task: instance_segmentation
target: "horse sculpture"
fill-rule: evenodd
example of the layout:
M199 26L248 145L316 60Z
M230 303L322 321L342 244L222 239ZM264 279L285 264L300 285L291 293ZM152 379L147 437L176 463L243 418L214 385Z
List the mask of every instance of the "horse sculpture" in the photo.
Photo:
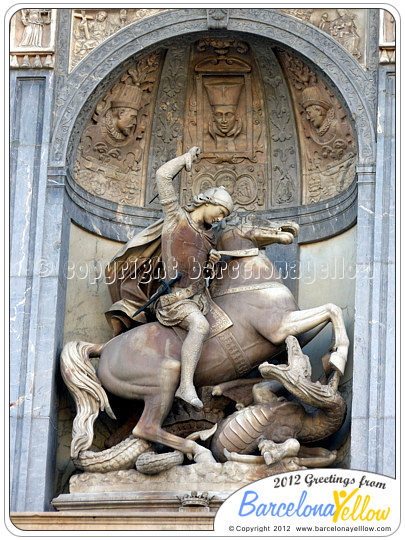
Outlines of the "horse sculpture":
M330 374L333 369L335 381L342 375L347 357L349 343L345 328L341 309L332 303L301 311L288 288L283 285L279 273L262 248L273 243L291 244L298 233L298 225L292 222L274 222L251 215L226 220L219 233L218 250L224 251L247 250L248 256L232 258L221 262L216 276L210 285L211 296L232 322L229 346L221 338L221 334L213 335L205 343L194 379L196 387L215 385L216 392L220 393L222 385L243 377L256 367L280 354L284 349L287 336L301 336L306 344L330 321L333 327L333 339L329 356L323 358L326 373ZM143 413L132 431L132 439L160 443L193 457L195 462L214 462L210 450L190 439L185 439L163 430L162 425L172 406L180 372L181 331L152 322L138 326L102 344L69 342L62 351L61 364L62 375L76 401L77 413L73 427L72 457L83 456L92 443L94 422L100 410L104 410L114 418L104 389L121 398L144 401ZM90 356L100 356L97 374L89 360Z

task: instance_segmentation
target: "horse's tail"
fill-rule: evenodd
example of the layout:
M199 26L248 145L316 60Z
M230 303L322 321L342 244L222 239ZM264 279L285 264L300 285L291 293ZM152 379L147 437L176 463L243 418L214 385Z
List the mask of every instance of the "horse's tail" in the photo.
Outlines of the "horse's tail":
M94 368L89 360L90 356L98 356L105 344L98 345L79 341L71 341L66 344L62 351L60 360L62 377L74 399L77 413L73 423L71 450L72 459L78 458L79 453L89 449L93 441L94 434L93 427L100 410L104 410L112 419L116 419L109 403L108 398L97 376Z

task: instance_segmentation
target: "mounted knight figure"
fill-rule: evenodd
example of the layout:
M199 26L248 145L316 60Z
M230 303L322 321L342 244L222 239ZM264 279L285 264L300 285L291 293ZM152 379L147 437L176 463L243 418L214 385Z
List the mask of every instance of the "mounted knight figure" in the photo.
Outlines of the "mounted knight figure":
M157 320L165 326L177 326L187 331L181 351L181 374L180 385L175 395L198 409L202 409L203 405L197 395L193 382L194 373L201 354L204 341L209 336L210 326L205 316L209 309L205 279L208 264L215 265L222 257L215 249L216 241L212 224L220 221L231 213L233 209L232 198L223 186L212 188L194 197L191 206L181 207L172 182L174 177L185 167L187 171L191 171L192 162L199 156L201 150L197 147L193 147L186 153L171 160L159 168L156 174L156 180L159 197L164 213L164 219L157 222L134 238L115 257L111 263L125 262L124 271L121 263L120 284L116 283L117 269L110 264L106 274L113 280L111 290L113 299L119 298L106 314L115 335L132 326L134 322L146 322L143 306L134 313L136 307L150 296L154 297L159 296L154 302L145 302L153 307ZM153 264L160 264L160 268L167 279L160 291L167 294L152 294L153 282L151 271ZM128 275L128 260L136 261ZM145 283L150 285L142 295L141 288ZM173 288L168 287L168 283L173 283Z
M344 372L349 344L341 308L329 303L302 311L263 248L272 244L292 244L300 229L293 221L274 221L253 213L228 217L233 208L232 199L224 187L212 188L195 197L192 205L182 209L172 183L173 177L185 167L189 171L200 150L195 146L189 152L166 163L157 172L157 186L165 217L137 235L118 252L106 270L113 304L106 314L115 335L114 339L99 344L76 341L66 342L61 355L61 373L76 403L77 412L72 431L71 457L77 467L85 471L102 472L132 468L145 472L143 458L150 465L148 452L154 442L173 449L176 464L181 464L185 454L198 463L215 463L214 455L220 461L259 449L266 463L271 465L275 454L279 461L292 452L304 467L331 463L337 455L321 448L305 450L301 443L318 441L336 432L344 421L346 406L338 391L339 380ZM207 441L213 432L209 429L190 433L170 431L170 425L165 424L176 396L198 409L202 405L194 387L201 392L205 410L193 412L204 417L207 405L213 398L212 409L217 410L216 398L234 393L245 405L254 402L239 418L239 410L218 425L218 431L211 443L199 444L196 439ZM93 425L100 411L104 410L111 418L115 418L106 391L130 402L129 408L138 411L138 400L145 402L142 415L128 418L130 435L112 448L98 452L89 451L93 441ZM324 374L319 381L312 382L310 362L300 347L311 341L328 322L332 323L332 342L329 351L322 359ZM263 377L279 381L292 396L319 410L309 413L292 401L277 397L272 391L274 380L263 391L263 378L252 379L253 370L258 367ZM208 291L203 268L216 263L219 270L214 275ZM228 436L237 424L252 435L248 442L244 431L234 440ZM269 364L285 352L287 344L289 362L274 366ZM225 218L218 227L216 243L212 224ZM90 357L100 357L96 369L90 361ZM156 279L163 269L165 281ZM152 459L153 475L159 470ZM257 423L257 414L262 415L265 421ZM252 391L255 382L262 386Z

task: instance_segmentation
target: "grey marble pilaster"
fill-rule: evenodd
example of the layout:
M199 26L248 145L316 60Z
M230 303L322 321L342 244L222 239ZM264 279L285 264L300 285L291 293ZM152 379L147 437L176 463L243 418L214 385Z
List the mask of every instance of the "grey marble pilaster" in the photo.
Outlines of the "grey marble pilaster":
M395 476L395 199L395 72L393 66L380 66L379 79L377 141L377 163L374 179L374 171L365 169L359 171L358 200L358 236L354 357L351 468L355 468Z
M10 307L11 334L10 339L10 443L11 511L42 511L48 509L53 493L53 477L56 440L56 402L55 383L56 363L63 324L65 288L61 275L63 254L67 254L62 237L68 230L63 209L64 189L47 186L47 169L49 148L53 83L52 71L30 71L12 71L11 76L11 108L12 128L11 137L12 161L10 174L11 198Z

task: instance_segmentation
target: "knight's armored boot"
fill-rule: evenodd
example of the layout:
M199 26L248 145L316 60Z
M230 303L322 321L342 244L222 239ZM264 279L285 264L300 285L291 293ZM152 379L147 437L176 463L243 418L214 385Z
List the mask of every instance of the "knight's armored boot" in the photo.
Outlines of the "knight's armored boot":
M181 374L180 385L175 394L175 397L183 399L186 402L198 409L203 409L203 404L197 395L193 380L196 367L200 357L204 340L206 336L198 332L189 332L183 344L181 355Z

